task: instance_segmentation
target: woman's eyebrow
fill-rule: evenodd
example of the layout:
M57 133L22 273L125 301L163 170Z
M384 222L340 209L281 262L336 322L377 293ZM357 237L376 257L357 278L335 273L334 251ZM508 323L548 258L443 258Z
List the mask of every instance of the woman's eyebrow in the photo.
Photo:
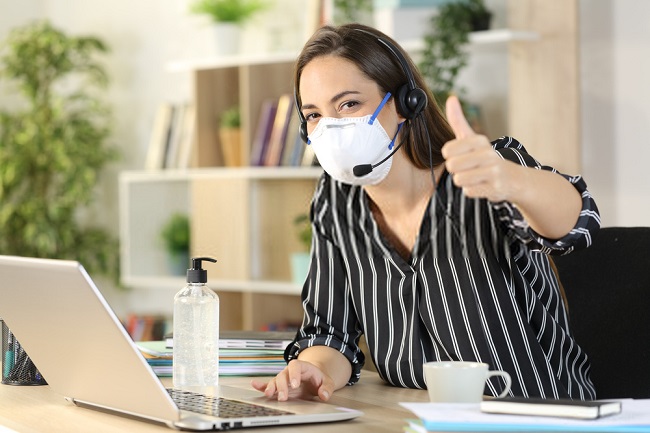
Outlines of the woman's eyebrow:
M335 95L330 99L330 103L334 103L339 100L345 97L346 96L353 94L358 94L362 93L358 91L346 90ZM318 108L313 104L303 104L300 108L301 110Z
M342 98L351 94L358 94L362 93L358 91L346 90L347 91L343 91L331 98L329 102L334 103Z

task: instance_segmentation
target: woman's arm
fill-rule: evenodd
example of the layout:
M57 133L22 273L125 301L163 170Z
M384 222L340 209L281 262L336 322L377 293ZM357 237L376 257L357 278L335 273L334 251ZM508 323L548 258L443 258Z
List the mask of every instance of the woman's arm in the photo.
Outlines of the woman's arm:
M328 346L315 346L306 349L298 355L298 360L311 363L316 366L326 375L332 379L334 386L334 390L340 389L348 383L352 373L352 369L350 363L346 357L338 351ZM290 370L291 381L293 381L293 377Z
M554 172L523 166L500 157L494 150L485 136L475 134L467 122L456 97L450 97L447 102L447 117L457 138L446 143L442 150L447 170L453 175L454 183L463 189L464 194L469 197L486 198L494 202L507 201L517 206L531 228L541 236L551 239L558 239L566 235L575 226L582 208L582 200L579 191L562 176Z
M553 172L521 166L504 159L505 170L513 172L509 175L512 185L507 200L515 204L532 229L540 235L549 239L559 239L566 235L575 226L582 208L582 201L578 190L562 176Z
M291 397L312 397L317 394L322 400L327 400L335 390L358 381L364 360L364 356L357 343L361 334L361 326L357 321L342 254L336 243L330 212L332 208L329 204L332 194L337 194L337 189L328 176L322 176L312 203L311 213L312 223L312 242L310 270L301 296L304 310L303 324L294 341L285 351L285 358L288 363L286 368L268 383L253 381L252 386L271 397L277 396L278 400L285 400Z

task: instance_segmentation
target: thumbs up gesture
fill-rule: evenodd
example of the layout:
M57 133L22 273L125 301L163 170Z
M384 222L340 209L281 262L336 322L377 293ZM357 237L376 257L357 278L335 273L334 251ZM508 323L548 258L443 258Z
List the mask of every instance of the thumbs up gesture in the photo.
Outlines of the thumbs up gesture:
M464 115L459 101L456 96L450 96L446 102L446 110L447 118L456 138L446 143L442 149L442 154L445 159L446 169L452 174L454 183L461 188L466 196L477 198L486 198L492 201L498 201L507 200L513 186L510 181L514 164L504 160L494 151L490 142L485 136L477 134L471 128Z

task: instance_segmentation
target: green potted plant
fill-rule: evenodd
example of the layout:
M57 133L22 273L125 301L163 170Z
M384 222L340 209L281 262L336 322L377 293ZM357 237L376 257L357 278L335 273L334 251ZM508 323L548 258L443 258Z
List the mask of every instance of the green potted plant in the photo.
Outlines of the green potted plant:
M233 106L223 112L220 118L219 127L219 136L224 163L224 165L232 167L241 166L243 162L241 144L241 122L239 106Z
M468 43L470 31L488 30L492 13L485 7L484 0L458 0L460 1L446 3L439 7L438 13L432 16L429 29L424 36L424 47L418 67L427 80L438 103L443 104L451 93L462 95L463 89L457 88L456 81L459 73L467 64L468 55L464 47Z
M301 246L301 251L299 251L292 253L291 258L292 281L296 284L303 284L307 275L310 263L310 251L312 239L312 229L310 220L308 214L302 213L295 217L293 222L296 230L297 238Z
M237 53L239 49L240 27L253 16L260 11L266 8L266 3L261 0L196 0L190 7L190 12L206 15L213 21L218 54L225 55L231 55Z
M0 77L8 88L14 85L22 100L15 108L0 111L0 254L79 260L89 272L109 275L117 281L119 274L118 241L105 230L91 225L88 217L82 218L95 197L95 187L103 167L118 156L115 150L104 145L110 133L110 110L100 97L109 82L102 63L96 57L109 49L99 38L70 36L43 21L11 30L0 51Z
M190 237L190 224L189 217L185 214L177 212L172 214L162 228L160 234L168 254L170 272L174 275L184 275L189 265Z
M333 0L334 12L333 20L336 25L341 25L346 23L357 22L363 23L372 21L373 1L371 0Z

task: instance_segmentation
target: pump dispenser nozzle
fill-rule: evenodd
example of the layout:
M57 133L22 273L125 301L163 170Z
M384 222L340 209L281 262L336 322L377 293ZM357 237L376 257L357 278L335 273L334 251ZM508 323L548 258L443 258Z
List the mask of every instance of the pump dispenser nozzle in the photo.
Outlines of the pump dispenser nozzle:
M202 269L202 261L209 261L215 263L217 262L217 260L209 257L197 257L191 259L192 264L190 269L187 270L187 277L186 281L189 283L207 283L207 270Z

